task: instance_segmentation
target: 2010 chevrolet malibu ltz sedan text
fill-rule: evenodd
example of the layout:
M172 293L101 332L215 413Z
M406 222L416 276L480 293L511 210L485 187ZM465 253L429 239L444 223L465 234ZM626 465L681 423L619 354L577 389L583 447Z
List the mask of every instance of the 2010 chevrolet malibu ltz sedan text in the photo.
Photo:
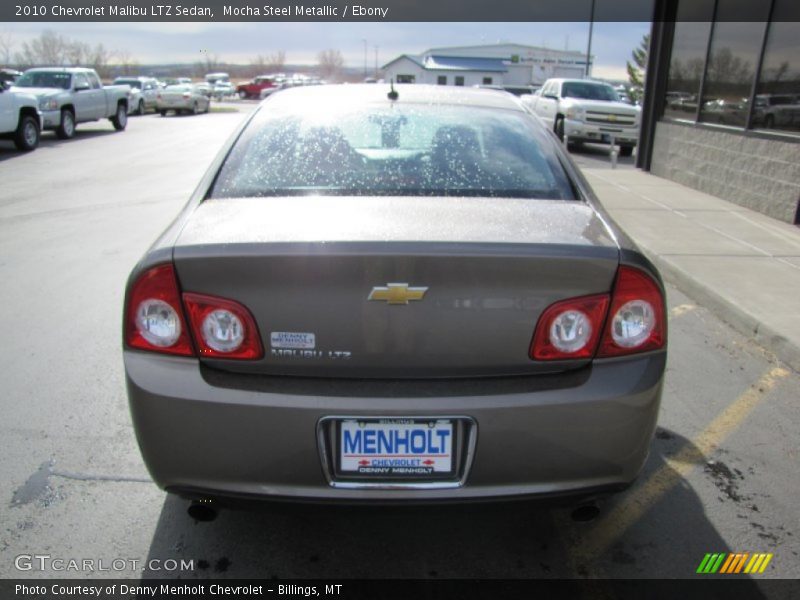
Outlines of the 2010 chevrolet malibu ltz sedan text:
M530 496L586 495L622 489L634 480L646 459L657 418L666 358L664 291L659 275L606 213L557 141L513 96L492 90L416 86L352 85L297 88L274 94L259 107L220 153L183 211L146 254L130 275L124 310L124 359L133 421L144 460L158 486L189 498L261 497L329 501L451 501Z

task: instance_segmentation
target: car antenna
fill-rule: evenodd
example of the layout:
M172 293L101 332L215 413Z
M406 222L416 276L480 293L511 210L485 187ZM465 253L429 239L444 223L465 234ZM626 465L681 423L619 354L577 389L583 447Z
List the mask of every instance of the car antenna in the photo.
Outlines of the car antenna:
M394 89L394 78L391 78L390 83L390 88L391 88L388 94L387 95L388 99L393 101L398 100L399 96L398 92Z

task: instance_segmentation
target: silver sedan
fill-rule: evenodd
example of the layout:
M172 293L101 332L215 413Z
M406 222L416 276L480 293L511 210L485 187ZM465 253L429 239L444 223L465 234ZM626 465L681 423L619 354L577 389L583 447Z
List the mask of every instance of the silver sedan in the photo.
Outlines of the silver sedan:
M156 100L156 109L162 116L166 116L169 111L173 111L177 114L196 114L209 112L210 100L197 86L190 84L180 84L168 86L157 93Z
M270 96L222 150L180 215L130 273L124 312L124 362L133 421L144 460L158 486L209 506L224 499L244 497L351 502L456 501L550 495L588 496L623 489L635 479L646 459L657 420L666 360L667 337L664 292L658 272L607 214L554 136L512 96L478 89L373 84L294 88Z

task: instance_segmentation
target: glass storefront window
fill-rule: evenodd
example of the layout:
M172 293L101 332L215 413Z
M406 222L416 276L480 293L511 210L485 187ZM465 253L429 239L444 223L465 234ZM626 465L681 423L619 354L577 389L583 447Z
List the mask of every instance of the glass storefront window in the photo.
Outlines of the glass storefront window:
M770 24L763 61L754 104L752 123L753 128L800 133L800 23L783 21L783 12L792 8L789 4L794 4L797 0L776 0L773 16L775 20Z
M671 54L667 88L664 105L664 116L674 118L694 121L697 111L701 80L705 63L714 6L714 0L704 0L690 1L684 0L679 3Z
M752 3L745 0L718 0L704 83L700 112L700 121L744 128L747 124L750 97L763 41L769 9L769 3ZM745 22L732 21L732 17L741 19L743 15L751 18Z

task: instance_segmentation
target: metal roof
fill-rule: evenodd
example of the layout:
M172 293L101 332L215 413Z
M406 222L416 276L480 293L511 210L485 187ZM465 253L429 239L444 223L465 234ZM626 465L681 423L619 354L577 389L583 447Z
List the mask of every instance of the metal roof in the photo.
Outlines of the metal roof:
M425 56L423 67L427 70L477 71L486 72L507 72L507 68L504 63L504 59L498 58L472 57L461 57L434 55Z

